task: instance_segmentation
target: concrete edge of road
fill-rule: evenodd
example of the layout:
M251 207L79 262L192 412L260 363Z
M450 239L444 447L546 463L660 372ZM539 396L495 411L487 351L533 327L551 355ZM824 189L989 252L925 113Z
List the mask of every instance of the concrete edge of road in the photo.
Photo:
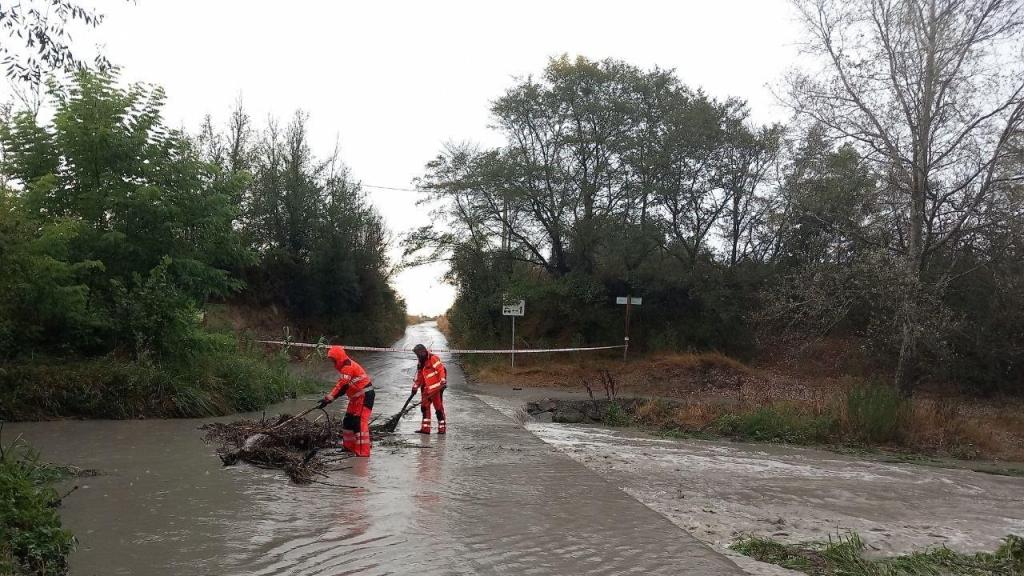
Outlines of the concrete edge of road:
M527 416L524 409L522 414L525 418L521 419L517 408L513 405L516 401L473 390L470 384L466 392L479 400L520 427L527 433L573 464L593 475L616 490L659 516L690 538L697 544L707 550L711 555L718 556L738 570L737 574L745 574L755 576L790 576L803 574L773 565L764 563L730 550L719 550L694 535L667 516L623 489L592 469L572 458L531 431L525 425Z

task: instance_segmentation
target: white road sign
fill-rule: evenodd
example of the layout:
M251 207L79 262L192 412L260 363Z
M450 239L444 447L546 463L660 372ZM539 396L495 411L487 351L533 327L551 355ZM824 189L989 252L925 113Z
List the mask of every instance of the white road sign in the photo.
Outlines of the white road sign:
M642 297L632 297L628 299L630 304L636 306L642 305ZM616 297L616 304L623 305L627 304L627 297Z
M518 302L509 304L504 304L502 310L502 314L506 316L524 316L525 308L525 300L519 300Z

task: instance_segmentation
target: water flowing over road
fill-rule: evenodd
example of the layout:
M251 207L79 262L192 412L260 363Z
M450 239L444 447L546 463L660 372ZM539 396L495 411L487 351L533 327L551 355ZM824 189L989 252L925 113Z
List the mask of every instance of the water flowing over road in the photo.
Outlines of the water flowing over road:
M241 465L225 468L201 439L200 420L70 421L9 425L4 436L21 434L41 451L45 460L101 470L102 475L75 480L82 488L67 499L61 513L81 544L71 561L73 575L297 574L741 574L735 565L585 467L534 436L517 423L467 392L462 371L450 362L448 391L449 435L424 437L414 434L419 419L416 410L401 425L398 436L413 447L376 444L370 460L348 459L349 468L332 473L326 485L295 486L281 472ZM352 354L372 375L377 393L376 414L388 416L396 412L408 395L415 364L412 354ZM431 323L410 327L396 346L409 347L418 342L441 347L446 342ZM312 396L267 409L294 413L316 400ZM324 363L325 390L333 381L333 371Z

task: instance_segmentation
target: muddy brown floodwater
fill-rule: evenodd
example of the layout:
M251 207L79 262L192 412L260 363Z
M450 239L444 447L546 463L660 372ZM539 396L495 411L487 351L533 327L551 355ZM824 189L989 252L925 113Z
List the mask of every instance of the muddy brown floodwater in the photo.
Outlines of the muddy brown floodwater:
M613 429L599 426L554 424L529 419L526 428L708 544L731 557L750 574L776 574L784 571L731 553L727 547L743 534L757 534L786 542L819 541L853 531L859 533L873 555L899 555L942 545L961 552L992 551L1007 534L1024 535L1024 478L992 475L966 470L871 461L813 449L788 446L658 438L625 428ZM509 416L516 413L525 398L491 387L478 397Z
M60 513L81 544L71 559L72 575L314 574L741 574L734 564L667 520L466 391L461 369L449 364L449 434L445 437L416 435L417 413L406 418L398 433L417 448L389 448L377 445L370 460L349 460L353 467L333 473L325 481L353 487L293 486L282 473L240 465L224 468L197 428L203 420L71 421L8 425L4 433L22 434L50 461L103 471L100 476L77 479L81 489L68 498ZM376 414L393 415L407 397L415 362L411 355L353 354L370 372L378 389ZM430 324L410 327L398 347L420 342L444 346L444 337ZM316 400L314 396L272 407L268 412L296 412ZM332 381L330 372L324 371L325 390Z

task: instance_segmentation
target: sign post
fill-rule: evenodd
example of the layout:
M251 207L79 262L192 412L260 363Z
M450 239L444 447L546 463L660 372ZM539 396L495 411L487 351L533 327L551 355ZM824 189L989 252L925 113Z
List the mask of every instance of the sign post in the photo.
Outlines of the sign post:
M621 305L625 305L624 340L623 360L626 361L628 356L628 349L630 340L629 335L629 323L631 307L635 305L639 307L642 303L642 297L637 297L628 296L624 297L616 297L616 304Z
M525 300L520 299L518 301L504 304L502 310L502 314L511 317L512 326L511 359L511 368L514 372L515 344L515 318L518 316L524 316L525 308Z

